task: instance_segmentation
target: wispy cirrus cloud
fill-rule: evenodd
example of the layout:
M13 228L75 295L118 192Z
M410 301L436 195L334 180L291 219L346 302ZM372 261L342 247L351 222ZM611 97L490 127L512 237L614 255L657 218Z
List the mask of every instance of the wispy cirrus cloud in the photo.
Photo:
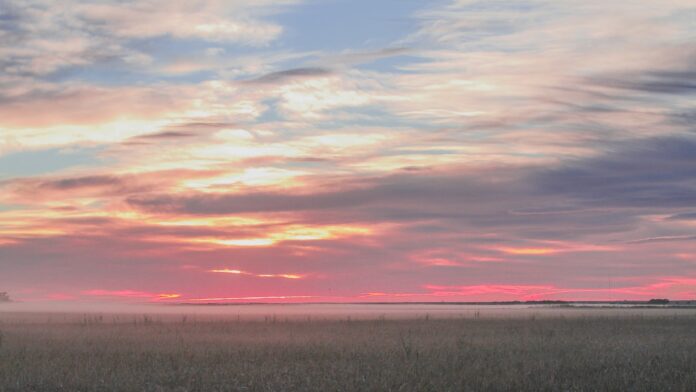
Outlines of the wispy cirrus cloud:
M313 67L307 67L303 68L297 68L274 72L266 74L254 79L249 80L248 83L257 84L275 84L293 80L294 79L301 79L331 75L332 71L327 68Z

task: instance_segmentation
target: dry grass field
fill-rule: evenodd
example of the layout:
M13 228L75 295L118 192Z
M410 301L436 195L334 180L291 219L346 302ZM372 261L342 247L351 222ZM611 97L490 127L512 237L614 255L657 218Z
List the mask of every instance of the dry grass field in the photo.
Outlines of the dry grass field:
M329 320L268 318L256 320L170 316L82 315L21 315L0 313L0 391L479 391L696 391L696 317L691 313L649 317L633 314L565 316L561 311L556 317L495 317L388 319L337 319Z

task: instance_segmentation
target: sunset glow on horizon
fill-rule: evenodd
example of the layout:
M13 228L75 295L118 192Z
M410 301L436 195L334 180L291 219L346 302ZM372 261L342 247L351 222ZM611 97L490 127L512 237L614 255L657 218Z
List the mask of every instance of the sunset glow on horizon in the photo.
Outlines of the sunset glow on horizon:
M9 0L0 5L0 290L18 301L109 301L127 303L350 302L696 299L696 51L695 4L684 0L603 2L597 1L438 0L425 2L385 1L232 0L105 2Z

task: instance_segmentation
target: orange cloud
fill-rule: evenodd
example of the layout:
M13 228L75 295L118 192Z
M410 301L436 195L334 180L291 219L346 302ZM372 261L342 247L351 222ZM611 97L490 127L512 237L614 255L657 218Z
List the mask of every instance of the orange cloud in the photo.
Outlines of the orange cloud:
M614 246L577 243L558 241L544 241L539 244L547 246L514 247L494 247L493 250L513 255L547 255L561 253L586 252L607 252L620 250L620 247Z
M251 238L229 239L205 238L201 239L195 238L190 240L191 242L209 244L226 246L239 247L265 247L270 246L276 243L273 239L265 238Z
M475 298L487 298L491 296L499 296L502 298L508 297L514 299L532 299L557 292L558 288L552 285L513 285L491 284L480 284L482 285L458 286L447 286L427 285L424 287L430 291L430 295L437 297L451 297L455 296Z
M278 277L288 279L301 279L305 276L302 275L294 274L260 274L255 276L266 278L274 278Z
M81 291L81 295L118 299L141 299L153 301L166 300L180 298L182 294L174 293L156 293L132 290L111 290L96 289L92 290Z
M161 299L171 299L180 298L181 296L181 294L173 294L175 293L169 294L164 293L162 294L158 294L158 298Z
M224 269L217 269L209 270L209 272L217 273L230 274L241 275L245 275L263 278L274 278L297 279L301 279L305 277L304 275L294 274L256 274L239 270L223 268Z
M498 250L505 253L517 255L541 255L552 254L560 251L556 249L546 248L499 248Z
M257 296L235 297L223 297L201 298L197 298L191 299L188 301L203 302L209 302L232 301L247 301L270 300L287 300L302 299L317 298L316 296L304 295L290 295L286 296Z
M329 225L325 226L317 225L303 225L291 224L287 225L277 224L272 228L264 227L264 237L233 238L217 238L213 237L193 238L189 238L189 242L227 247L269 247L285 241L315 241L346 238L357 236L366 236L374 233L374 229L367 227L348 225Z
M19 243L19 241L13 239L1 238L0 239L0 246L13 245Z
M210 272L219 273L236 274L243 274L243 272L239 270L227 269L214 269L209 271Z

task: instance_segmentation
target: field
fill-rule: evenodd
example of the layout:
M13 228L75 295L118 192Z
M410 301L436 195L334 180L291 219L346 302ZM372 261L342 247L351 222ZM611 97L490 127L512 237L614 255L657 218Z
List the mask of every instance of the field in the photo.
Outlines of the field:
M688 310L586 311L572 309L519 313L513 316L475 311L460 315L399 317L362 315L365 317L269 314L265 316L156 314L77 314L0 312L0 391L409 391L468 391L472 390L563 391L629 390L634 391L696 391L696 315Z

